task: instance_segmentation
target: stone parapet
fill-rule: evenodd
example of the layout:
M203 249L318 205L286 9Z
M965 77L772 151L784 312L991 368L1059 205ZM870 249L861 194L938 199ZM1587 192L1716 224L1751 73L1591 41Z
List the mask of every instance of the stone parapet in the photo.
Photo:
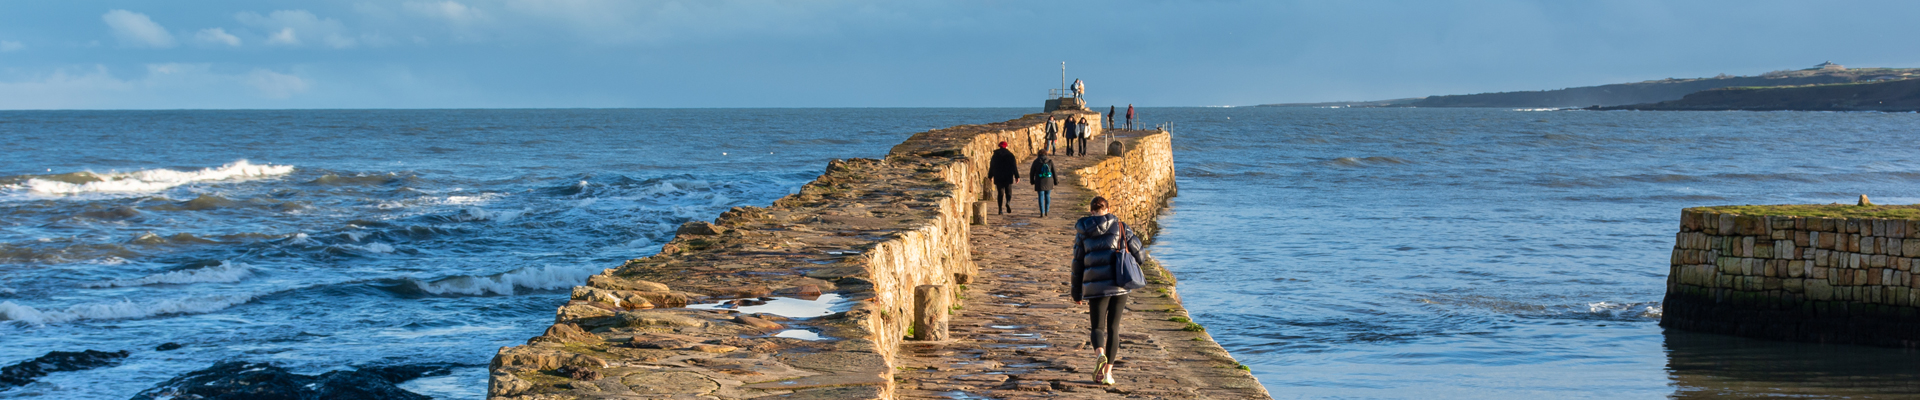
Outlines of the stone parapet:
M712 222L689 221L658 254L628 261L573 289L572 301L559 307L554 325L526 345L501 348L490 366L489 398L509 399L642 398L755 398L774 395L796 398L891 398L895 353L912 325L915 287L964 284L976 273L969 243L971 203L981 199L990 154L1002 140L1023 160L1043 145L1047 114L1034 114L1006 122L964 126L919 133L893 148L884 159L834 160L819 178L767 207L735 207ZM821 309L821 316L799 316L753 310L769 301ZM1162 145L1169 159L1146 180L1171 182L1170 147ZM1107 175L1132 173L1123 168L1099 175L1119 188L1139 185ZM1093 117L1095 135L1104 132Z
M1779 216L1729 213L1703 207L1683 210L1672 258L1661 326L1768 339L1907 347L1920 346L1920 277L1915 277L1915 258L1920 258L1920 220L1906 219Z

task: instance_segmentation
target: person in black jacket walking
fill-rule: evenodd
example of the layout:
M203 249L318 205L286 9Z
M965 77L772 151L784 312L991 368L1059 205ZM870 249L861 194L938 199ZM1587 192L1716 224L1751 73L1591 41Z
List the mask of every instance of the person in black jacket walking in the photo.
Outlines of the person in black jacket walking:
M1080 219L1075 224L1076 231L1071 269L1071 296L1079 304L1089 304L1091 342L1098 361L1095 380L1108 385L1113 385L1112 364L1117 358L1120 344L1118 329L1129 291L1114 282L1115 273L1113 263L1118 251L1126 251L1139 260L1142 243L1111 211L1108 201L1103 197L1095 197L1090 204L1091 215Z
M1045 129L1045 135L1046 147L1042 153L1047 154L1056 154L1056 141L1059 137L1061 129L1053 116L1049 116Z
M1011 185L1018 182L1019 178L1017 163L1017 159L1008 148L1008 142L999 142L999 147L990 158L990 167L988 174L993 180L997 194L998 210L1000 214L1011 212Z
M1057 179L1053 162L1046 153L1040 153L1032 163L1028 174L1036 192L1038 203L1039 216L1044 217L1048 215L1050 206L1050 193L1057 184Z

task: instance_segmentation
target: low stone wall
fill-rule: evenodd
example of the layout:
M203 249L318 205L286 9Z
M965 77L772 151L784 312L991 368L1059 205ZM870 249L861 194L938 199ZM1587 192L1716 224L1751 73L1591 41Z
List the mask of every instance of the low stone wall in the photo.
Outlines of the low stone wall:
M1123 131L1117 137L1129 145L1120 157L1107 158L1094 165L1074 172L1085 186L1097 194L1108 198L1114 214L1127 221L1136 232L1146 238L1157 237L1158 228L1157 217L1170 198L1176 196L1175 169L1172 157L1171 135L1160 131ZM1077 213L1086 211L1083 203L1079 208L1065 211Z
M769 207L736 207L712 222L688 222L659 254L633 260L595 277L573 291L573 301L559 308L554 325L524 346L503 347L492 361L489 394L491 398L562 399L631 396L708 396L727 399L785 395L794 398L891 398L894 355L911 322L914 287L922 285L952 285L967 282L975 271L968 240L971 205L986 192L983 183L990 154L1002 140L1022 159L1043 145L1046 113L999 123L956 127L920 133L893 148L884 159L833 160L822 176ZM818 299L837 294L844 301L831 305L846 311L815 318L787 318L774 314L692 309L683 306L727 300L748 306L777 297ZM1171 182L1170 147L1161 145L1165 175L1145 179ZM822 341L774 336L791 329L821 334ZM1138 190L1132 180L1107 177L1118 190ZM1129 174L1126 168L1096 175ZM1098 114L1059 112L1061 116Z
M1913 347L1920 344L1920 319L1915 312L1920 303L1920 277L1914 276L1915 258L1920 258L1920 220L1744 215L1697 208L1684 210L1673 254L1661 326L1769 339Z

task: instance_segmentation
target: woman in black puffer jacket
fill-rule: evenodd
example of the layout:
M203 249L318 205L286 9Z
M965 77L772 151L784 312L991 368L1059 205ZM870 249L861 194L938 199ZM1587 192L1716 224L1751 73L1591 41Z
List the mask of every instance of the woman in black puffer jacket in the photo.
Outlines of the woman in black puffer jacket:
M1108 201L1103 197L1095 197L1090 204L1091 215L1077 220L1071 272L1071 296L1080 304L1090 304L1091 342L1097 355L1096 380L1107 385L1113 385L1112 363L1117 360L1117 350L1120 345L1118 328L1127 299L1128 289L1114 284L1112 263L1117 251L1124 250L1140 260L1141 241L1116 216L1111 215Z

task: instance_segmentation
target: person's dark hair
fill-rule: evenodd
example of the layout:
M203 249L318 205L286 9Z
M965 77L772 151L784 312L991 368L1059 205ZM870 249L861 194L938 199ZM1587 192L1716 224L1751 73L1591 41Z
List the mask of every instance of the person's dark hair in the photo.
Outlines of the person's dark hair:
M1090 204L1090 211L1096 211L1105 210L1109 208L1109 203L1107 199L1103 197L1095 197Z

